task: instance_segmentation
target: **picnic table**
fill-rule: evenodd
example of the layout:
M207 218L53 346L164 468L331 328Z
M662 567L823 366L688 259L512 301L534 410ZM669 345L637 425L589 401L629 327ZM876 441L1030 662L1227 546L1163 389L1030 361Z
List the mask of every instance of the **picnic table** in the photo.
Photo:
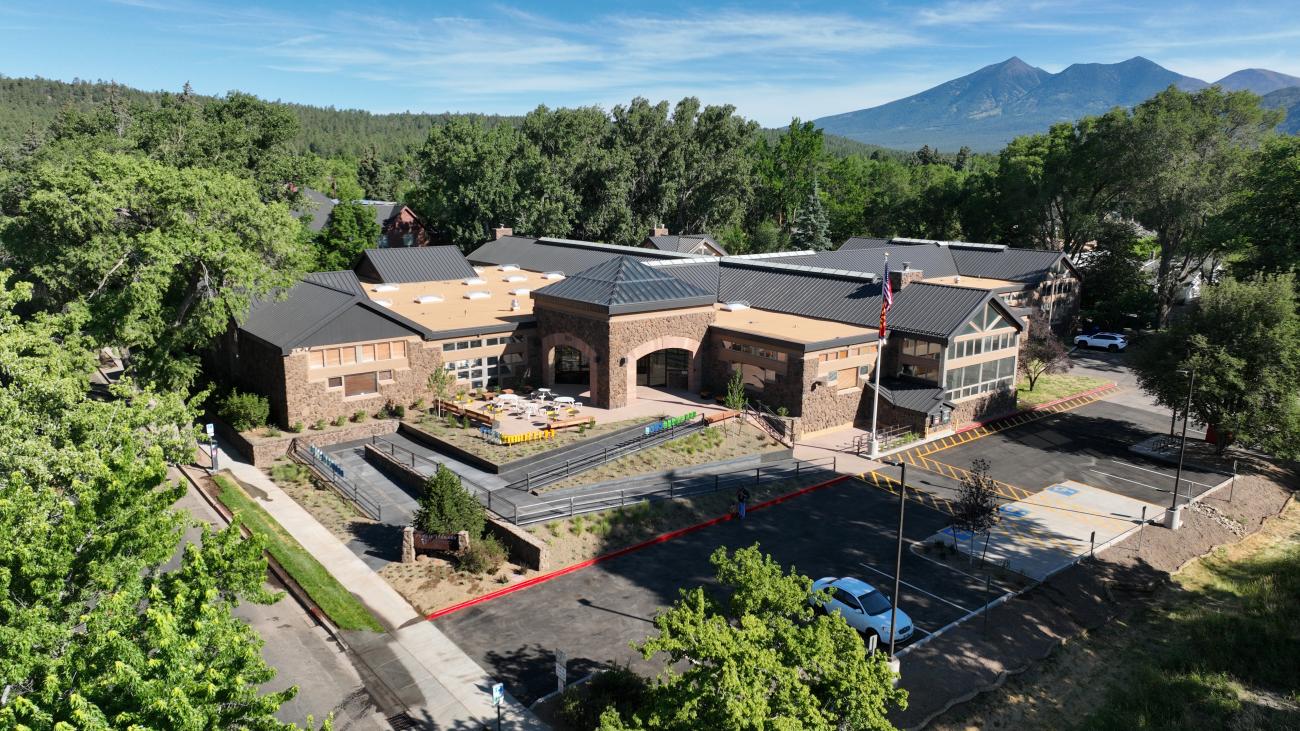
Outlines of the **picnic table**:
M535 393L538 398L544 401L549 398L550 398L553 392L551 388L538 388Z
M567 396L559 396L554 399L554 402L559 405L566 406L570 406L575 405L576 401L575 398Z
M503 404L515 404L520 400L520 396L513 393L502 393L496 397L496 401Z

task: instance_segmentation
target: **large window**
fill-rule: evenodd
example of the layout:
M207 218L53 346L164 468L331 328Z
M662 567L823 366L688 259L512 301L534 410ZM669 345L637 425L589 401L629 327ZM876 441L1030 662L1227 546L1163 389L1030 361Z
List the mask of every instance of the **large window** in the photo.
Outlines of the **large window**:
M787 360L787 354L784 352L753 345L743 343L739 343L724 339L722 342L724 348L738 352L745 353L772 360L783 362Z
M1014 380L1015 356L947 370L945 386L949 400L957 400L993 391L1011 388Z
M366 373L350 374L343 377L344 393L345 397L378 393L378 381L376 372L368 372Z
M309 351L308 356L309 369L339 366L405 357L405 341L387 342L326 348Z
M903 338L902 345L902 353L905 355L929 358L937 360L944 347L939 343L909 338Z
M784 380L783 376L774 370L746 363L730 362L730 369L732 373L740 372L746 390L756 393L762 393L769 384L781 384Z
M950 359L959 358L1018 347L1018 334L1013 332L1007 332L983 337L952 342L948 348L948 355Z

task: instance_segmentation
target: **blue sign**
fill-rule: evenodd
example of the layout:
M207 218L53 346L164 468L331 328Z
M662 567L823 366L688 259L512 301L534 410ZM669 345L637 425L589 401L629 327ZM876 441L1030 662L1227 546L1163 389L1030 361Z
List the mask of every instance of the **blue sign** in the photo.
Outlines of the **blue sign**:
M1062 485L1058 485L1048 488L1049 491L1069 497L1079 493L1078 489Z
M1028 510L1024 508L1020 508L1008 506L1003 506L998 509L1002 514L1013 517L1023 517L1028 514Z
M491 689L493 706L500 706L504 698L504 687L502 683L495 683Z

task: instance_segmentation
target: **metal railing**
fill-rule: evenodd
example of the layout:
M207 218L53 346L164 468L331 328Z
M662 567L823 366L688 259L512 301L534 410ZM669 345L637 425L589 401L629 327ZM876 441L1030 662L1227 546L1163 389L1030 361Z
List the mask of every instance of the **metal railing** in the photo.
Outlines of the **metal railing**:
M794 423L792 417L782 416L772 411L760 402L751 403L747 402L743 410L743 414L751 419L756 425L778 441L788 446L793 446L794 434Z
M523 478L508 484L505 488L527 492L535 488L542 487L617 459L701 430L706 427L703 416L696 420L685 424L678 425L650 434L643 433L617 444L578 458L567 460L561 464L526 473Z
M766 482L799 479L812 472L835 472L837 458L830 456L809 460L788 460L738 471L673 479L664 484L605 491L515 505L511 513L502 515L518 526L565 518L577 515L624 507L638 503L692 497L747 486L755 486Z
M879 436L879 449L883 451L918 439L909 425L897 425L876 430ZM853 437L852 449L854 453L861 456L864 451L870 452L871 440L870 432ZM913 439L908 439L910 434Z
M290 454L310 469L340 495L354 504L362 513L375 520L382 520L382 505L364 492L357 485L335 470L333 466L324 462L317 457L308 446L295 439L290 444Z
M378 436L372 436L370 444L380 451L387 454L399 463L404 463L413 470L417 470L417 465L428 467L435 472L440 465L440 463Z

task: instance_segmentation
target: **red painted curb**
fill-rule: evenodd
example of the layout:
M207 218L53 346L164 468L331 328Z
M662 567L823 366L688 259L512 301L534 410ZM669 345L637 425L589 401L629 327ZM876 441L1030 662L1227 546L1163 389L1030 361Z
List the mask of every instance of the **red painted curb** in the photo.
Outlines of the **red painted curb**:
M979 428L984 427L1019 416L1033 413L1064 402L1100 393L1117 387L1117 383L1112 382L1108 384L1051 401L985 421L972 423L954 432L954 435L964 433Z
M656 536L636 544L544 574L539 575L513 585L436 610L426 616L426 620L433 620L472 606L492 600L548 581L579 570L623 556L733 519L735 514L729 512L705 521ZM761 510L846 480L850 476L842 475L823 482L802 488L773 498L748 508L748 512Z

